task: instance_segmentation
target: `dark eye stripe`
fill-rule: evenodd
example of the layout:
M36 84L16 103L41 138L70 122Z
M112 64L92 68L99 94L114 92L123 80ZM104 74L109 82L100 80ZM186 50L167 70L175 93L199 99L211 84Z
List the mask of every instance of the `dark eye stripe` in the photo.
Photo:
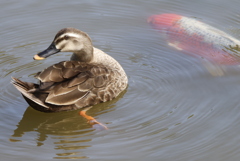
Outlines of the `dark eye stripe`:
M67 36L61 37L63 38L58 38L55 42L55 44L59 44L61 41L66 40L73 40L74 42L75 37L71 37L66 35Z
M55 44L59 44L60 42L64 40L64 36L63 38L60 38L56 40Z

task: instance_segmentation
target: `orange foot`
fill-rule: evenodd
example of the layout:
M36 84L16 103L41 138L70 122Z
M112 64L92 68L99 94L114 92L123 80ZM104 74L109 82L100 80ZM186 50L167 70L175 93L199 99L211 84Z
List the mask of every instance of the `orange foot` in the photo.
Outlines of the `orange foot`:
M106 126L99 122L97 120L90 116L86 114L86 110L82 110L84 111L80 111L79 114L85 118L87 119L89 124L92 125L93 128L97 130L107 130L108 128Z

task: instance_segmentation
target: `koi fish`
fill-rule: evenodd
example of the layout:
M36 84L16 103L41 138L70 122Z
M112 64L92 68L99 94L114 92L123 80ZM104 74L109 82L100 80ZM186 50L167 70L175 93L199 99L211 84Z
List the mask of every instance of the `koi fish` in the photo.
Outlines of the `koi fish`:
M216 28L195 19L175 14L161 14L159 15L154 15L148 18L148 23L150 23L153 28L165 34L169 45L179 50L180 50L189 55L203 59L219 65L240 65L240 41L228 34Z

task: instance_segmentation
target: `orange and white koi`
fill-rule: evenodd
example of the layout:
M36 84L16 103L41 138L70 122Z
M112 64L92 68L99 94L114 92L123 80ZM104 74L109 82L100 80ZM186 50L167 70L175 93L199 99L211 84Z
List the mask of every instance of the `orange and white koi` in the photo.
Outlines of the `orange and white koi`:
M195 19L175 14L161 14L159 15L154 15L148 18L148 22L150 23L153 28L165 34L167 38L168 43L172 46L179 50L183 51L183 52L193 56L198 57L202 59L206 59L211 62L222 65L240 65L240 41L232 36L216 28Z

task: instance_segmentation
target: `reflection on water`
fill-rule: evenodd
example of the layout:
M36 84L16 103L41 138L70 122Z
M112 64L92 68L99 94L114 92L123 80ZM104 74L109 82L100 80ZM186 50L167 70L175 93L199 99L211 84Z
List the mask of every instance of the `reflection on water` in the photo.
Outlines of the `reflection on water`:
M28 107L24 114L22 119L17 126L17 129L14 130L14 133L10 139L10 141L15 142L19 142L25 133L35 131L33 132L37 132L33 136L37 146L42 146L49 136L54 140L55 149L60 150L64 150L55 155L60 156L68 157L70 160L72 155L74 155L74 157L78 156L80 152L74 152L70 153L71 151L75 151L79 149L84 149L90 146L87 142L91 142L91 139L83 139L83 136L89 135L93 129L89 129L89 126L85 122L85 121L78 116L76 111L74 112L69 112L53 114L47 114L39 112L34 110L30 107Z
M94 131L86 121L85 119L78 115L79 111L73 111L54 113L46 113L40 112L35 110L30 107L28 107L24 113L22 118L18 124L12 136L9 140L12 142L22 142L22 137L23 139L25 133L32 132L37 132L35 135L36 146L42 146L49 136L54 140L54 145L55 145L54 149L58 150L64 150L63 154L59 152L55 154L60 157L54 157L57 159L75 159L88 158L86 156L75 157L82 154L79 150L88 148L92 145L87 143L92 141L89 136L92 136L91 132ZM101 114L110 112L114 110L115 105L113 104L123 97L127 90L123 91L117 98L111 101L94 106L87 113L95 117ZM85 136L88 136L86 139Z

